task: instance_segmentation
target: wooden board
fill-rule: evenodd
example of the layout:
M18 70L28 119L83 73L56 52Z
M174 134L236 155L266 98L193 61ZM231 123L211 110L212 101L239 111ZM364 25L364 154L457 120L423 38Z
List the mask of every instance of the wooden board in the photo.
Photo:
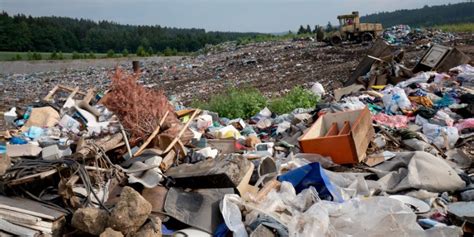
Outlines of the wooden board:
M368 71L369 72L372 65L375 61L375 60L367 56L366 56L359 64L346 83L344 83L344 86L348 86L355 83L358 77L366 75ZM393 50L391 46L382 39L378 39L374 44L372 48L368 51L367 55L378 57L386 56L391 54Z
M56 210L47 207L40 203L26 199L22 198L11 198L4 196L0 196L0 209L4 209L17 212L26 214L31 215L53 221L58 219L64 216L65 214Z

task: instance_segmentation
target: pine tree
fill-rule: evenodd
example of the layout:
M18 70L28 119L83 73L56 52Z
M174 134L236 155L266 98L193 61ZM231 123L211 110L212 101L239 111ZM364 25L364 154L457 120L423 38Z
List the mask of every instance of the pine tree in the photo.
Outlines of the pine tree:
M301 24L300 27L297 33L298 35L303 34L304 34L306 30L305 29Z
M332 25L331 22L328 22L327 26L326 27L326 32L332 32L334 30Z

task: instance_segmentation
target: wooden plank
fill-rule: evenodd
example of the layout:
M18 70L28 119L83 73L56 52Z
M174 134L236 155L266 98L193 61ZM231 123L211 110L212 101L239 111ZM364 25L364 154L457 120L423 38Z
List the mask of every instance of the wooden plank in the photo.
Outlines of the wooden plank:
M37 225L30 225L22 223L13 223L19 226L25 227L30 229L40 231L47 234L53 234L53 230L50 228L44 227Z
M56 173L57 171L58 170L54 169L52 170L51 170L43 172L30 175L22 177L23 178L16 179L9 182L8 185L16 185L28 182L33 180L37 178L43 179Z
M174 150L170 150L167 154L163 159L160 165L160 169L164 172L166 172L173 164L176 157L176 152Z
M166 153L170 151L178 141L184 133L189 126L190 124L194 119L201 111L198 109L197 108L184 126L179 133L174 139L168 146L164 151L164 153Z
M350 123L349 121L345 121L343 126L341 130L338 135L346 135L350 132L351 128Z
M37 202L22 198L11 198L4 196L0 196L0 208L4 209L18 212L35 216L49 220L56 220L64 216L65 213L49 208Z
M346 83L344 83L344 86L348 86L355 83L357 79L359 76L363 76L368 73L370 69L375 60L367 56L364 57L364 58L359 64ZM368 51L367 55L370 55L374 57L380 57L388 55L392 53L392 47L382 39L378 39L374 44L372 48Z
M17 225L11 223L5 220L1 219L0 220L0 230L2 230L15 235L20 236L36 236L40 234L39 232L34 230Z
M58 85L59 88L66 91L73 92L74 90L75 89L67 86L62 85ZM78 91L77 94L80 94L85 96L87 94L81 91Z
M79 87L75 87L74 89L70 94L66 100L66 101L70 99L73 99L75 95L79 92Z
M51 98L56 92L59 88L59 87L57 84L53 89L49 91L49 93L42 99L45 101L49 101Z
M42 221L41 218L36 218L40 221L36 221L32 220L36 217L16 212L10 212L8 215L0 214L0 218L1 218L14 224L22 225L27 227L30 226L35 226L43 228L52 229L53 227L53 222L49 221ZM23 215L20 219L19 215ZM26 219L29 218L31 219Z
M4 209L0 209L0 218L4 219L11 222L19 222L27 224L35 224L41 221L41 218L25 214L16 212L9 211Z
M148 138L142 145L135 153L133 156L134 157L139 156L143 151L156 136L159 132L161 127L163 124L169 113L169 109L165 114L160 121L158 125L152 133Z
M339 134L338 128L338 124L335 122L333 123L332 123L325 136L327 137L330 136L334 136Z

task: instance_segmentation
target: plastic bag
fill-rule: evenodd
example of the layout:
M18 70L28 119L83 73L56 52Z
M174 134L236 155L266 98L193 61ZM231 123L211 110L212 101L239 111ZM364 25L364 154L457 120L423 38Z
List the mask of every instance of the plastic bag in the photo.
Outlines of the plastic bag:
M395 113L400 109L407 110L411 109L411 103L408 98L404 90L400 88L396 87L392 87L387 89L382 92L384 95L382 99L383 103L385 107L385 111L388 113Z
M235 194L228 194L224 196L224 197L220 205L221 212L224 220L228 228L233 232L235 237L247 237L248 235L243 222L242 221L242 217L240 209L238 205L236 204L240 202L240 197Z
M454 126L460 131L464 130L465 129L470 128L470 129L474 128L474 118L468 118L470 119L466 119L461 121Z
M447 137L449 147L454 147L454 146L459 138L458 129L455 127L445 127L433 124L428 123L424 123L423 126L423 134L425 134L429 140L431 142L440 148L446 148L445 141L445 137Z
M340 204L331 203L323 201L321 206L326 209L329 215L331 224L334 230L336 236L352 236L356 237L361 236L420 236L424 236L424 230L417 224L416 220L417 216L413 212L410 207L397 200L386 197L373 197L365 199L353 199L347 202Z
M414 77L407 80L401 82L396 85L396 87L400 88L404 88L414 83L424 83L428 81L431 77L437 75L437 73L435 72L425 72L419 74Z
M365 108L367 106L362 102L360 101L358 97L346 97L342 100L345 102L340 105L342 106L344 110L356 110Z
M434 118L442 121L447 125L445 126L449 126L449 127L453 126L454 120L445 112L441 110L438 110Z
M315 162L301 167L279 176L278 179L281 182L286 181L291 183L294 187L297 193L299 193L305 189L311 187L311 186L315 187L318 192L320 197L325 200L331 200L337 202L342 202L344 201L340 193L334 184L330 180L327 176L324 170L319 163Z
M330 221L329 216L327 210L320 205L317 203L312 205L308 210L303 213L296 214L289 224L288 227L289 235L293 237L301 236L308 237L323 237L328 236Z
M321 98L326 93L324 88L321 83L317 82L316 83L315 82L311 88L311 90L313 93Z

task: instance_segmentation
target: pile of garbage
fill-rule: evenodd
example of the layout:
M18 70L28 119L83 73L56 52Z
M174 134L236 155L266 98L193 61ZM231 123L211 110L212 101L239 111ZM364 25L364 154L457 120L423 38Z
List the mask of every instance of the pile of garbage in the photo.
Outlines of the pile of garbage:
M313 81L318 81L328 89L340 87L341 83L349 74L367 48L362 45L350 45L345 48L328 46L324 43L318 42L285 40L238 45L234 43L219 44L208 50L203 50L199 56L175 57L160 57L140 58L141 74L139 82L151 88L163 89L167 96L174 96L185 104L197 99L206 100L211 93L223 92L230 87L248 86L255 87L268 96L279 96L295 86L302 86L309 87ZM133 70L130 61L115 59L113 60L95 60L78 63L60 61L35 63L21 61L0 63L0 90L3 94L0 98L0 110L4 111L7 107L26 106L31 102L31 98L44 97L44 92L50 90L53 85L60 84L71 87L78 86L85 89L92 85L100 92L108 89L110 82L109 73L114 70L118 63L124 70ZM18 88L22 88L22 93L17 93Z
M474 233L474 171L473 167L474 109L474 66L463 63L444 72L435 71L448 63L441 60L431 68L421 62L413 69L404 68L401 53L373 49L381 54L366 56L355 72L357 79L333 92L326 92L321 84L315 83L312 91L322 98L313 109L297 109L288 114L278 115L265 108L249 119L221 117L215 112L186 107L168 100L162 91L157 91L137 83L141 75L117 69L107 90L98 92L93 88L72 88L58 84L43 98L25 108L11 108L3 113L7 129L1 133L0 156L0 233L25 236L51 235L152 236L170 235L207 236L398 236L456 236ZM452 57L456 49L450 49L443 59ZM466 60L459 56L450 63Z
M401 46L414 45L418 46L429 47L433 44L441 44L453 41L458 38L454 33L448 32L444 32L438 29L430 28L417 28L413 29L407 25L397 25L386 29L383 33L383 38L388 42L393 45Z

